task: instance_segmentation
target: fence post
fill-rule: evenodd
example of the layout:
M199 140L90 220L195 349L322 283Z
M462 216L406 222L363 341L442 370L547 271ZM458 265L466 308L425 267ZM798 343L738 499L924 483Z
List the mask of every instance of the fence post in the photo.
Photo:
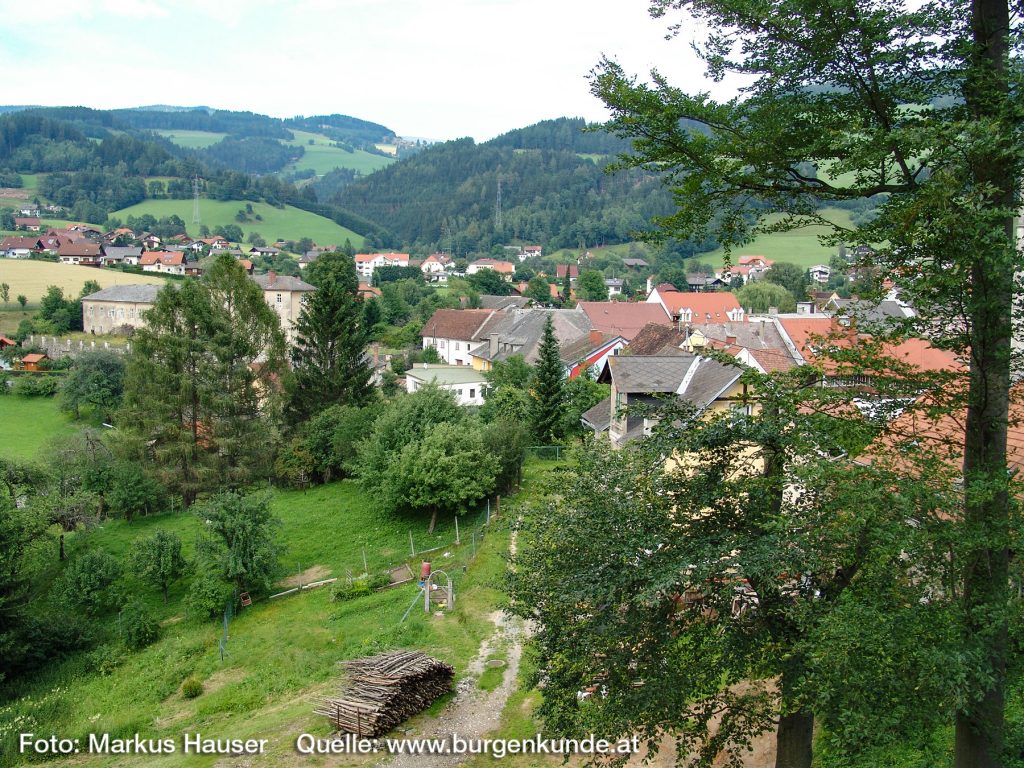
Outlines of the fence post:
M475 559L476 549L476 532L474 531L472 535L472 552L471 559Z
M455 542L457 546L461 544L459 531L458 518L457 513L454 519L455 521L456 542Z
M367 557L366 559L365 545L361 548L362 550L362 555L364 566L364 573L368 574Z
M485 525L489 525L491 509L490 511L490 500L488 497L487 502L486 516Z
M499 494L496 498L496 506L495 515L500 517L501 507L501 495Z
M416 556L415 546L414 545L413 534L411 529L409 529L409 536L411 552L412 557Z

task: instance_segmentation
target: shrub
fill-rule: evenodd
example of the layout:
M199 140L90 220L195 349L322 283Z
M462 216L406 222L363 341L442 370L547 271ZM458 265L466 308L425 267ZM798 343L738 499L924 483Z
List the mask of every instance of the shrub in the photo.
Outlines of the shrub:
M220 616L223 612L227 603L232 598L232 589L215 575L208 572L199 573L191 584L185 599L186 614L196 620L204 620Z
M54 396L59 389L60 379L55 376L29 374L16 377L12 390L14 394L29 397L43 397Z
M116 668L122 664L125 658L123 651L115 645L104 645L97 648L86 655L86 662L90 671L101 676L108 676L113 673Z
M124 645L133 649L139 649L147 646L155 642L159 634L159 625L146 607L142 603L135 601L125 606L120 613L117 623L117 632Z
M332 593L332 600L337 601L345 601L370 594L390 584L390 574L386 572L370 575L364 574L351 580L339 580L336 584Z
M82 609L87 614L94 615L117 604L119 596L114 584L121 578L122 569L116 558L105 552L96 549L71 560L56 586L56 593L65 603L73 607Z
M194 677L189 677L182 683L182 696L186 699L193 699L202 694L204 689L202 682Z

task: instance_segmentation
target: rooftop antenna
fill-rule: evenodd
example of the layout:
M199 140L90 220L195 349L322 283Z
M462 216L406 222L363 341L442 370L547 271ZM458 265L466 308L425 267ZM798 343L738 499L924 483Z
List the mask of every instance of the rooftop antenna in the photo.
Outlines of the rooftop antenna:
M200 223L200 212L199 201L200 187L198 174L196 174L193 180L193 210L192 223L196 224Z

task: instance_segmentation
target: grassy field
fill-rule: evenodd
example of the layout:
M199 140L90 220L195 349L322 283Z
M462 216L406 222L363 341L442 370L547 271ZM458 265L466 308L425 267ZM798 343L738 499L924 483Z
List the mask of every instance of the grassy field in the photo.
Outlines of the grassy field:
M818 241L818 237L828 231L825 226L812 226L789 232L768 234L757 237L751 244L733 250L731 259L734 265L742 255L760 255L775 261L791 262L803 267L809 267L816 264L828 264L831 257L835 252L835 248L824 246ZM829 220L844 227L852 227L849 211L833 208L826 208L820 213ZM723 265L724 253L722 249L696 256L699 260L717 267ZM768 222L772 221L774 217L768 217Z
M357 150L351 152L332 146L333 142L323 135L294 129L295 140L286 143L304 147L304 155L296 162L286 167L283 171L288 172L311 169L318 175L322 175L336 168L352 168L364 176L392 163L395 159ZM313 144L308 144L311 139Z
M102 269L31 260L0 259L0 281L10 285L10 299L9 308L17 308L16 296L24 294L32 304L38 302L50 284L63 288L66 296L77 296L87 280L94 280L104 287L115 285L138 284L166 285L167 280L158 276L132 274L108 269Z
M7 307L0 308L0 335L12 336L17 330L22 320L29 319L34 315L35 307L31 304L27 305L29 309L22 311L17 303L13 301L14 297L12 292L12 300Z
M157 130L156 133L186 149L202 149L217 143L228 135L224 133L190 130Z
M29 460L34 459L42 448L54 437L71 433L81 426L75 423L59 409L57 399L48 397L29 398L13 395L0 395L0 457L11 459Z
M363 238L355 232L340 226L329 219L289 206L279 209L264 203L253 203L253 217L258 213L263 220L240 223L235 220L236 213L245 208L245 202L202 199L200 203L201 223L213 229L220 225L237 224L247 236L252 232L258 232L269 244L278 239L295 240L307 237L322 245L341 245L348 238L357 249L362 246ZM111 214L123 221L129 216L138 216L150 214L158 218L177 214L186 222L192 222L193 200L147 200L133 206L118 211ZM199 225L189 224L191 234L196 236Z

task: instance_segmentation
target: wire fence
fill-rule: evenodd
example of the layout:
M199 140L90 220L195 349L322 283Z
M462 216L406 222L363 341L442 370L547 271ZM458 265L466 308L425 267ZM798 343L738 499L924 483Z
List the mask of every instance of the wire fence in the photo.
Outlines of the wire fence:
M541 446L529 446L525 449L527 457L532 457L544 460L549 460L562 461L566 456L566 447L559 445L543 445Z

